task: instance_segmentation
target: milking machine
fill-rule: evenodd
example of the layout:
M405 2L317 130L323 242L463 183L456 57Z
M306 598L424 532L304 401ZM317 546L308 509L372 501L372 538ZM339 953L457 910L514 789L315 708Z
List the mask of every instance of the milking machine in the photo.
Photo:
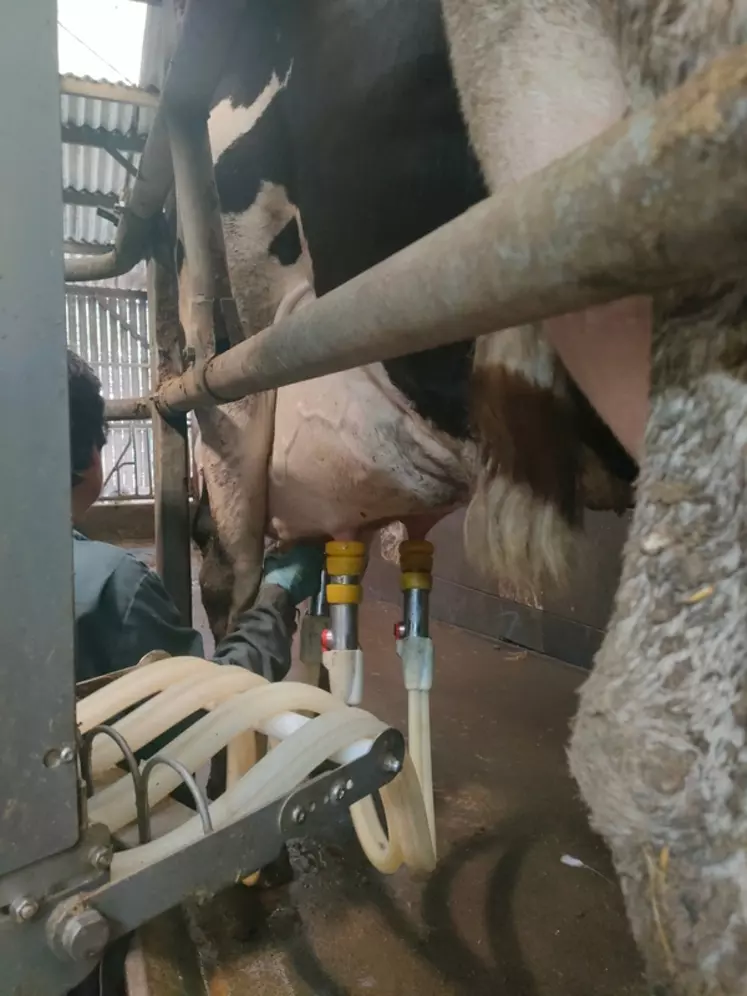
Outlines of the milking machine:
M399 549L404 620L395 625L396 650L402 662L404 683L408 698L408 747L420 784L432 841L435 849L435 825L432 770L429 697L433 682L434 648L429 633L429 598L432 585L433 545L427 541L405 540ZM331 693L349 705L359 705L363 692L363 653L359 644L358 615L362 597L361 579L365 568L365 544L358 542L335 541L326 545L326 596L330 624L321 630L322 662L329 673ZM319 611L312 607L308 632L312 633L318 628ZM313 661L313 652L309 647L305 652L307 661ZM308 641L302 635L302 648Z
M359 645L358 626L358 614L362 596L361 580L365 567L366 550L365 544L355 541L333 541L326 544L326 569L327 575L326 596L329 607L329 626L321 633L322 661L329 674L330 689L333 695L350 705L357 705L361 702L363 690L363 656Z
M405 540L399 547L401 579L401 587L403 594L403 620L395 625L396 650L402 662L404 682L408 697L408 749L420 781L432 836L435 846L435 821L433 791L429 696L433 681L434 661L434 646L429 634L429 602L432 585L433 545L427 541Z
M326 569L322 569L319 590L311 600L307 609L301 621L299 656L304 668L304 674L306 682L315 687L325 687L321 682L323 677L322 636L325 630L329 628L330 620L326 590L328 577Z
M352 709L322 689L291 682L272 684L246 670L193 658L164 658L143 662L96 690L77 704L77 741L45 753L39 763L75 772L71 802L79 814L78 842L38 860L16 865L13 860L14 841L4 839L0 823L0 963L3 967L0 993L16 996L59 996L90 974L109 943L190 896L205 898L274 860L287 839L324 831L349 809L363 849L377 869L390 873L403 863L426 870L433 866L434 854L418 778L400 734L360 709ZM229 751L227 790L210 803L193 776L224 746ZM140 766L134 758L139 749L199 710L207 713ZM40 797L32 777L8 785L3 805L33 811ZM193 794L195 813L169 796L182 781ZM258 733L277 745L259 760L252 744ZM385 806L386 832L369 797L378 790ZM53 714L55 706L40 688L37 707ZM311 777L324 764L326 773Z

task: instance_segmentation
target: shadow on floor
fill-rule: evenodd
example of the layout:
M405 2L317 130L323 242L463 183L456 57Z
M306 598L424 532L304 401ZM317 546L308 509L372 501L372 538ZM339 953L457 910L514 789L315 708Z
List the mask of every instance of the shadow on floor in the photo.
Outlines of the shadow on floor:
M323 843L300 840L290 847L296 877L290 886L265 892L238 887L189 913L190 929L200 955L202 973L211 996L260 991L264 996L408 996L420 993L436 996L644 996L646 989L606 850L590 829L565 763L565 743L583 672L513 648L500 647L446 625L432 624L438 659L432 705L440 862L433 876L418 882L405 869L390 877L379 876L366 862L348 825ZM399 610L383 603L365 603L360 638L366 654L366 707L400 729L407 715L400 668L390 635ZM567 853L600 873L561 863Z

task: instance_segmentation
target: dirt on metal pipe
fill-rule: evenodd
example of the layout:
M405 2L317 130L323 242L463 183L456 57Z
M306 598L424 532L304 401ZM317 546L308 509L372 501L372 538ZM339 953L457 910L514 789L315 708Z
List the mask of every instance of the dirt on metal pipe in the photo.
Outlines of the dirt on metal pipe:
M138 398L114 399L108 399L105 404L105 417L108 422L117 421L137 421L150 419L152 414L150 397L140 397Z
M215 351L215 332L214 309L216 294L216 264L214 245L214 232L220 221L217 193L215 188L207 125L204 120L175 110L169 116L168 122L180 232L188 265L190 297L188 304L189 312L184 319L184 331L187 347L192 347L198 360L212 356ZM220 239L220 250L224 249Z
M175 412L217 403L377 361L389 359L639 293L645 293L744 267L747 233L747 46L721 59L655 105L620 122L586 146L518 184L496 194L438 230L261 333L163 385L156 403Z

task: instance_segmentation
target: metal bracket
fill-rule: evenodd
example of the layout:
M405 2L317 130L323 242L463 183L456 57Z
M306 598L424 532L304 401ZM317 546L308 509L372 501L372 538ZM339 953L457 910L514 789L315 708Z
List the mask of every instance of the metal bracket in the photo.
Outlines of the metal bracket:
M201 900L246 877L249 871L262 868L277 857L285 840L321 831L346 814L348 807L389 783L401 768L405 751L404 739L398 731L389 728L377 738L366 755L308 782L287 796L231 824L200 836L185 848L94 891L79 892L73 899L66 890L66 901L27 923L19 923L0 913L0 963L3 967L2 996L61 996L89 974L96 962L96 956L89 958L105 934L112 941L191 896Z
M102 824L94 824L87 828L76 847L14 872L0 878L0 918L4 909L11 906L23 897L34 903L38 910L51 901L56 902L85 888L95 889L107 880L106 869L100 867L92 861L92 857L101 854L101 848L111 849L111 838L108 828ZM57 883L50 887L50 883Z
M379 735L366 756L319 777L296 790L285 802L280 813L280 832L285 839L322 831L341 818L352 804L366 797L390 781L401 769L405 754L405 746L402 734L392 728Z
M107 724L101 724L92 728L84 737L84 746L81 752L81 766L88 796L93 795L93 778L91 770L91 761L93 742L96 736L103 734L109 737L119 747L128 768L133 784L137 813L137 821L140 844L149 841L149 822L147 790L145 780L146 776L145 771L141 772L137 761L127 741L115 727Z
M147 823L146 840L150 840L150 819L148 811L148 785L151 772L156 766L161 765L167 766L177 773L190 791L202 824L203 832L207 834L213 831L208 801L205 795L200 788L193 774L180 761L161 755L156 755L148 760L142 769L141 780L141 795L144 811L147 815ZM146 842L141 839L141 843Z

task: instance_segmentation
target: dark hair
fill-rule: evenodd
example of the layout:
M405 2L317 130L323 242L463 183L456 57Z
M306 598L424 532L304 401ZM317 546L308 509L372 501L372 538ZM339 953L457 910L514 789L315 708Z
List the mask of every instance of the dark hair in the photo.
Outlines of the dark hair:
M106 443L107 431L104 410L104 400L101 394L101 383L87 363L69 348L67 354L70 428L71 462L71 475L73 486L81 481L80 474L91 466L94 448L101 450Z

